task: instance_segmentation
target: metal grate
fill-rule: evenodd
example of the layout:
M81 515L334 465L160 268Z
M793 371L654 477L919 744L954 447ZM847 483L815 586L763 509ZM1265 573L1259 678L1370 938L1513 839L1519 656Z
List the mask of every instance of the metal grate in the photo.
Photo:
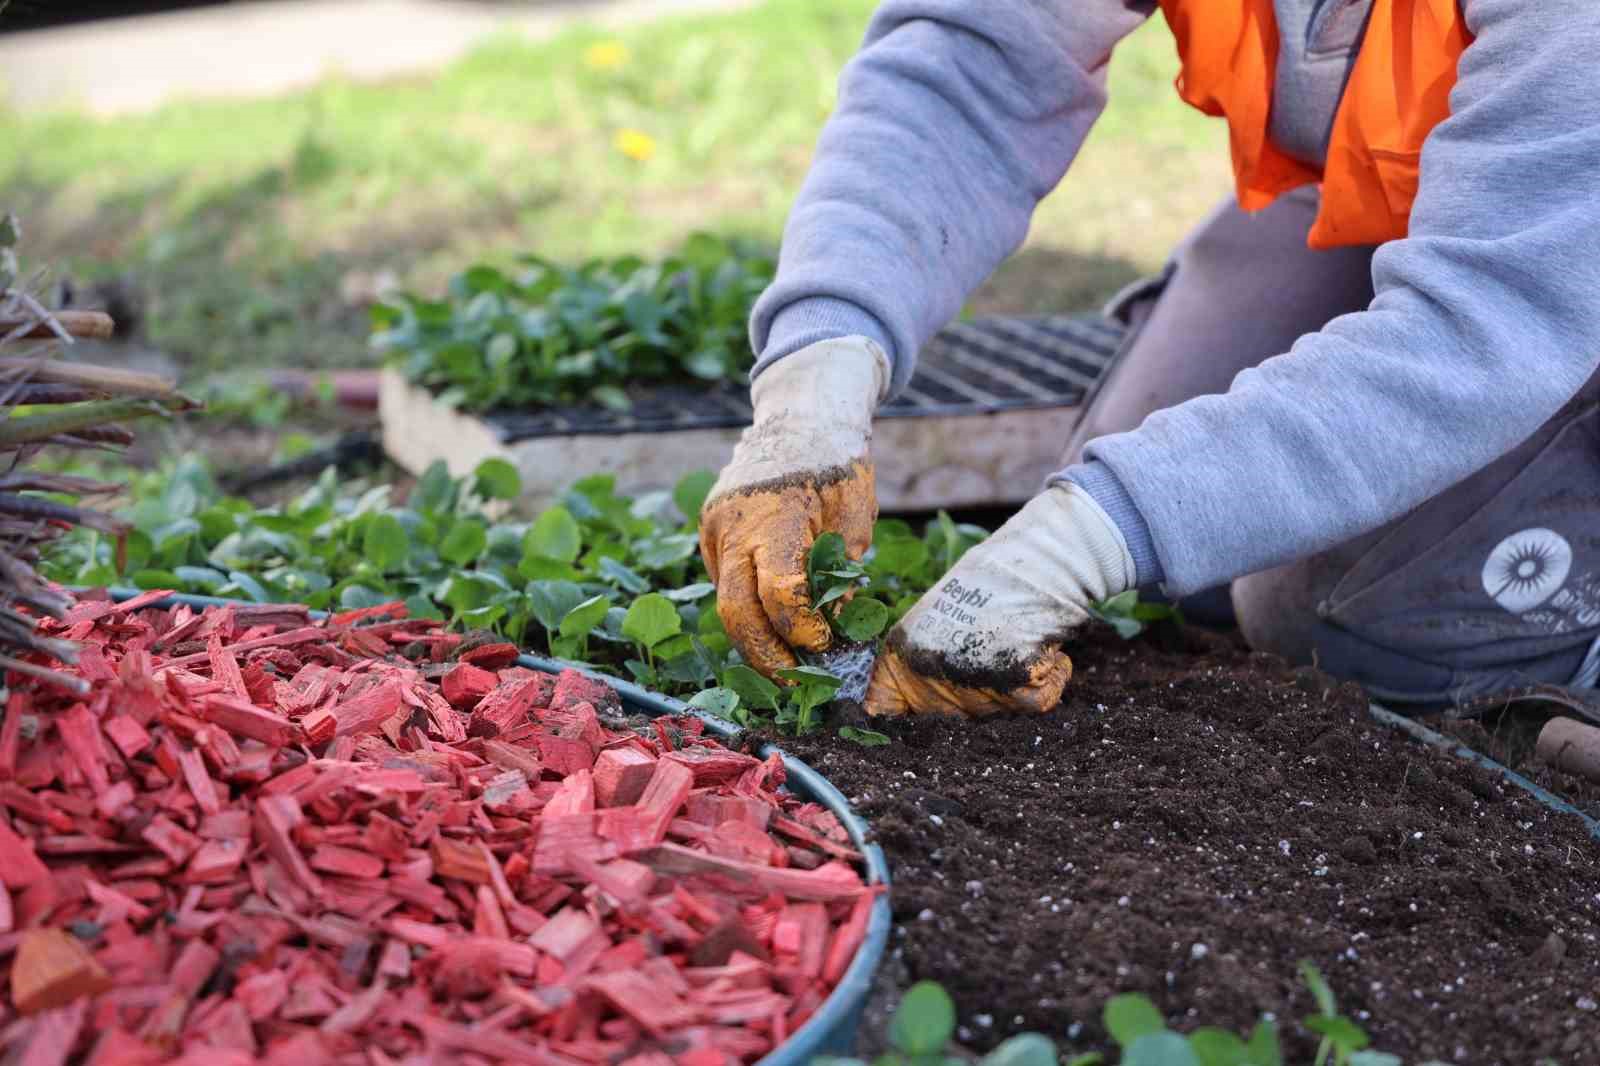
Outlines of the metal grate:
M1001 411L1075 406L1108 364L1121 339L1122 326L1099 315L1058 315L1031 317L990 317L952 324L934 338L919 356L918 368L907 388L880 413L883 418L971 415ZM724 383L713 386L677 385L654 387L637 397L627 412L593 406L556 408L527 412L494 412L483 417L505 444L547 436L646 433L748 426L752 416L746 387Z

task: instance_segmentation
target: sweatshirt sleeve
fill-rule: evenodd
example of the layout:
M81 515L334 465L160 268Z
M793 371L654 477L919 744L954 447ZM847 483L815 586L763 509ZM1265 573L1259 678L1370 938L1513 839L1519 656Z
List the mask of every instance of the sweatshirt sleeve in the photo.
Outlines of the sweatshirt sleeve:
M1113 45L1148 17L1155 0L885 0L869 26L865 45L842 74L838 106L822 132L813 163L786 225L776 279L755 306L750 328L759 372L781 357L818 340L863 334L881 343L892 359L894 391L906 384L921 346L958 313L965 300L1024 239L1036 204L1058 184L1105 103L1105 71Z
M1374 257L1375 298L1366 311L1340 317L1280 355L1238 375L1227 394L1197 398L1151 416L1136 430L1103 438L1086 448L1087 463L1060 476L1113 488L1111 503L1134 508L1145 524L1169 592L1179 596L1318 552L1393 520L1488 464L1530 436L1580 390L1600 364L1600 82L1596 75L1600 28L1590 0L1464 0L1464 15L1476 39L1462 56L1450 116L1426 139L1409 237L1385 244Z

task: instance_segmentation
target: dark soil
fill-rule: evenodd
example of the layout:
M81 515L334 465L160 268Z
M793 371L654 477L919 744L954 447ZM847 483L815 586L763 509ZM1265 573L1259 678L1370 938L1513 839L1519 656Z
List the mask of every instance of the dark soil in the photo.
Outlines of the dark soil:
M1562 713L1559 707L1548 705L1544 709L1522 708L1469 720L1450 720L1439 717L1423 718L1424 724L1490 757L1565 800L1592 817L1600 818L1600 784L1556 769L1537 759L1536 746L1539 730L1554 716L1577 717Z
M1044 1031L1072 1052L1107 1048L1099 1013L1109 996L1130 990L1150 994L1177 1029L1215 1024L1243 1031L1265 1013L1281 1018L1297 1063L1312 1047L1293 1020L1314 1010L1295 965L1309 958L1327 975L1345 1012L1370 1030L1377 1047L1416 1062L1535 1064L1547 1055L1565 1066L1600 1062L1600 845L1576 819L1555 814L1505 781L1371 722L1361 690L1247 651L1232 641L1190 630L1183 650L1094 638L1081 647L1067 701L1051 716L964 723L938 719L874 726L894 736L892 746L865 748L824 735L783 742L837 783L871 822L892 866L895 922L878 1008L910 980L940 980L961 1006L961 1041L980 1050L1019 1030Z

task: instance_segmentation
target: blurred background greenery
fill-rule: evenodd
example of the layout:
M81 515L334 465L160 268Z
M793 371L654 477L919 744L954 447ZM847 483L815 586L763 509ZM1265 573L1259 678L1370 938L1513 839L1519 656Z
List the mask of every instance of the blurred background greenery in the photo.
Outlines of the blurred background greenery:
M139 339L195 373L247 365L343 366L369 364L367 304L387 284L437 292L449 276L472 262L503 262L522 252L567 261L624 253L656 254L705 229L775 244L820 127L833 105L837 73L860 41L873 0L768 0L743 11L665 19L613 32L575 26L547 41L495 37L436 74L362 85L332 77L309 89L263 99L173 103L148 113L101 119L71 110L0 112L0 204L25 219L27 260L55 264L79 283L108 283L137 315ZM1219 130L1178 102L1171 88L1176 59L1165 27L1150 24L1124 44L1111 67L1111 105L1065 184L1041 209L1028 244L974 299L975 310L1033 311L1089 308L1131 278L1158 266L1169 248L1226 188L1225 142Z

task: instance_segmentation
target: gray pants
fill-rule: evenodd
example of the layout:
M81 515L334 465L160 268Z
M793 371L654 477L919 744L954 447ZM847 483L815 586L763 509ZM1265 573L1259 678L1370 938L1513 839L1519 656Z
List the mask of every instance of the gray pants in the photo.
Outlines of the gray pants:
M1411 704L1456 701L1538 682L1594 687L1600 664L1600 382L1595 379L1526 443L1389 525L1316 556L1238 579L1231 585L1231 610L1250 645L1361 683L1380 699ZM1304 240L1318 205L1313 187L1287 195L1265 211L1248 217L1230 200L1219 207L1178 249L1164 276L1126 291L1111 308L1131 328L1122 350L1093 394L1072 439L1067 459L1077 461L1086 442L1100 435L1136 428L1149 413L1199 395L1225 392L1236 374L1288 349L1296 339L1342 314L1364 310L1372 298L1371 248L1309 251ZM1484 418L1495 418L1494 397L1484 397Z

